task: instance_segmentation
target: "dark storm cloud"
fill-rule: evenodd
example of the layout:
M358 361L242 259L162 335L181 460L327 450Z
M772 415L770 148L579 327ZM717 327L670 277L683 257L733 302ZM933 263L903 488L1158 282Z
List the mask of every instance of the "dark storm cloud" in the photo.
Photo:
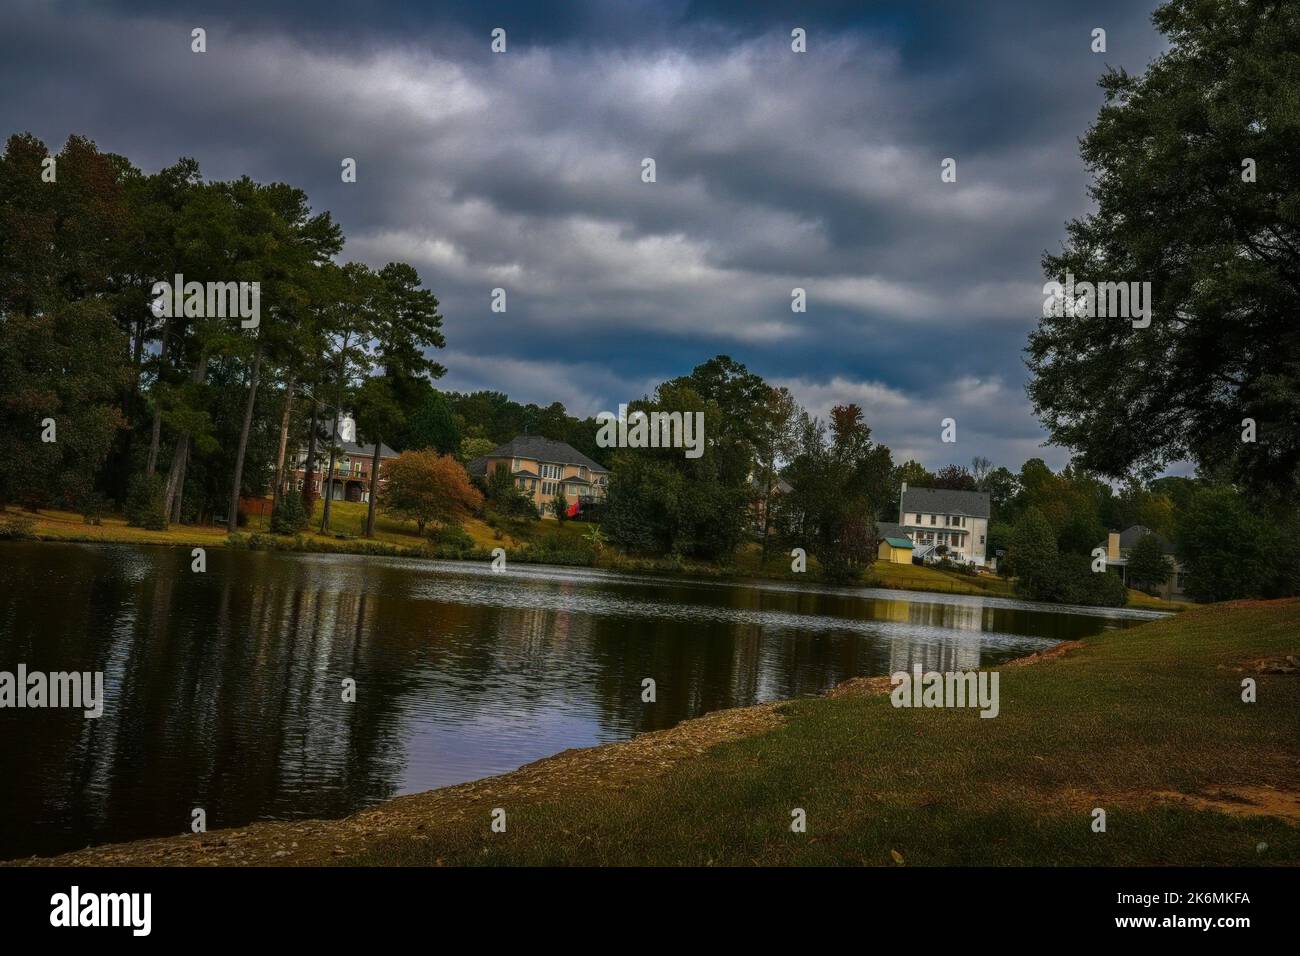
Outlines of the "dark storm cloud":
M1039 257L1060 241L1063 221L1086 210L1086 181L1076 142L1101 103L1095 80L1109 63L1139 70L1161 47L1140 4L1023 3L781 5L765 3L407 4L98 4L16 4L0 37L0 118L6 131L31 130L54 144L76 131L150 169L192 154L213 179L242 175L295 182L340 220L349 239L344 255L371 263L410 260L439 295L447 320L449 388L495 387L523 400L563 400L577 414L615 407L720 351L736 356L822 413L838 401L859 401L881 440L932 465L982 454L1015 466L1034 453L1061 464L1061 452L1036 448L1042 437L1024 396L1021 350L1041 303ZM504 57L489 53L488 32L506 27L511 47ZM958 419L960 445L939 445L939 420ZM358 159L359 183L342 185L338 165L344 156ZM808 54L789 52L792 26L808 29ZM1107 29L1108 54L1089 52L1091 28ZM939 182L940 159L958 161L958 184ZM208 53L190 53L189 30L208 30ZM507 289L509 312L488 312L493 287ZM795 286L807 289L809 313L790 313ZM658 183L642 184L639 164L656 159Z

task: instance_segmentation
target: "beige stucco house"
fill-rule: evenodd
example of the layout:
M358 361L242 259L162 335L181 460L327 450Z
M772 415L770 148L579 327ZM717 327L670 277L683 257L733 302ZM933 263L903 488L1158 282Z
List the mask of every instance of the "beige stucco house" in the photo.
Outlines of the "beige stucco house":
M517 487L530 497L544 517L552 518L551 502L562 492L569 506L569 516L576 516L584 506L605 501L610 471L566 443L537 436L521 435L494 449L486 455L471 461L467 470L471 476L488 477L498 468L508 469Z

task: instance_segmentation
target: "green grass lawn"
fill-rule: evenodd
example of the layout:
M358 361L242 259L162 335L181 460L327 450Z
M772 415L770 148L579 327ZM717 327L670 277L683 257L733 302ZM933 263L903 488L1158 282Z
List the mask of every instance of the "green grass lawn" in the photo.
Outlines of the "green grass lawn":
M1013 597L1014 593L1009 581L990 574L969 575L928 566L912 564L897 564L877 560L867 574L867 583L871 586L909 590L927 590L945 593Z
M164 531L153 531L128 526L124 518L118 515L105 516L101 525L87 525L80 514L45 509L34 516L33 532L44 540L91 541L151 544L192 545L218 547L225 543L228 534L224 526L196 525L173 525ZM330 531L320 534L321 504L317 502L313 517L303 537L322 542L337 542L340 535L350 538L363 537L368 507L365 503L334 501L331 507ZM376 541L400 546L419 547L428 539L420 537L414 523L392 517L380 510L376 517ZM589 526L567 522L544 521L532 524L519 539L504 538L505 545L526 544L552 532L568 537L581 537ZM489 550L504 543L484 521L471 517L465 521L465 529L478 545ZM269 516L250 515L239 533L269 532Z
M1196 865L1297 864L1300 854L1300 675L1256 673L1258 659L1300 654L1300 600L1203 606L1136 629L1106 632L1056 660L1000 669L1001 715L984 720L973 710L895 709L887 696L800 700L785 706L786 724L775 731L720 746L625 787L591 786L520 798L485 795L485 805L430 822L419 840L393 839L345 862L369 864L895 864ZM507 833L489 832L489 809L498 804L508 811ZM1258 703L1241 702L1241 680L1248 675L1258 681ZM788 829L794 807L807 811L807 833ZM1107 811L1106 833L1092 832L1092 809Z

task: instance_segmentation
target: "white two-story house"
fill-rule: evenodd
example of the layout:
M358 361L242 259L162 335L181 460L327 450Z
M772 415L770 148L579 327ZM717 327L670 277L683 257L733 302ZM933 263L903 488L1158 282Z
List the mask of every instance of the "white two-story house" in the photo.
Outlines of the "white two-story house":
M990 514L990 498L988 493L927 488L909 488L905 482L901 485L899 526L914 545L914 555L927 562L937 561L945 557L955 562L983 567L986 563L988 527Z

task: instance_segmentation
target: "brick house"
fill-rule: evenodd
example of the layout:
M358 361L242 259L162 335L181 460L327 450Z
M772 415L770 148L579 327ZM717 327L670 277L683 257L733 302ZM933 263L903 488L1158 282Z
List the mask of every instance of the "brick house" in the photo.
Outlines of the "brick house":
M326 474L329 464L328 439L323 449L318 447L316 464L313 475L312 492L318 498L324 498L323 488L327 486L334 500L357 502L368 502L374 450L374 444L357 443L355 423L351 416L346 415L339 420L337 444L340 450L336 455L334 473L327 482ZM298 455L289 478L296 490L301 491L306 477L306 453L303 449ZM380 444L380 485L384 484L383 469L385 463L397 457L398 453L386 445Z

